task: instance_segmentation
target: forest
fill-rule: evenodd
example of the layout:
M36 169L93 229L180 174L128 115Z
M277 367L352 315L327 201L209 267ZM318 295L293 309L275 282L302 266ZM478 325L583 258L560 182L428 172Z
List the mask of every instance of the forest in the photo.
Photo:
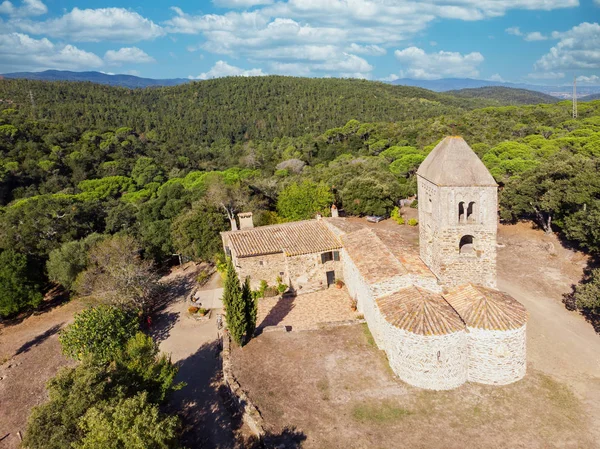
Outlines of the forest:
M530 219L547 232L558 232L567 243L595 255L600 251L600 181L598 177L600 150L600 100L579 104L579 118L572 119L570 102L497 107L499 100L456 97L420 89L356 80L261 77L219 79L171 87L132 90L86 83L0 80L0 316L7 317L39 305L45 292L56 285L82 295L103 271L99 264L118 257L111 239L127 238L127 249L142 265L130 268L138 274L173 262L177 255L196 260L217 261L221 250L219 232L229 228L229 219L241 211L253 211L257 225L310 218L317 212L327 213L333 201L349 215L390 215L402 199L416 194L415 172L430 150L446 135L462 135L488 167L500 185L500 218L506 222ZM596 315L600 310L597 297L589 288L600 289L600 276L593 269L568 304ZM142 307L152 307L152 302L141 302Z

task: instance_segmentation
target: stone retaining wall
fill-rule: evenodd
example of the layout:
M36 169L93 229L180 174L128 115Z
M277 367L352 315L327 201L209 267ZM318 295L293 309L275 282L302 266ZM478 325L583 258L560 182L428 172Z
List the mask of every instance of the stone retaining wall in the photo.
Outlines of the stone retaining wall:
M240 409L244 422L259 439L262 439L266 434L264 421L258 410L250 400L237 381L233 372L231 362L231 345L229 331L224 331L222 338L223 347L222 354L222 365L223 377L225 384L229 389L232 397Z
M515 382L523 378L526 372L526 324L519 329L504 331L469 328L468 339L469 356L468 381L494 385L503 385Z

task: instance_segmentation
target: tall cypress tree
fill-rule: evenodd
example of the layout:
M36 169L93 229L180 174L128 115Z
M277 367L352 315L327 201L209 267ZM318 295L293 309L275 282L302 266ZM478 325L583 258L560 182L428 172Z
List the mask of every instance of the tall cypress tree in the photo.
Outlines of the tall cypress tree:
M246 327L246 341L249 341L252 337L256 328L257 314L257 300L253 297L250 285L250 278L246 277L242 290L242 297L245 305Z
M228 260L223 298L223 302L226 310L227 323L229 331L233 339L238 345L242 345L244 335L246 331L246 311L239 279L233 265L231 259Z

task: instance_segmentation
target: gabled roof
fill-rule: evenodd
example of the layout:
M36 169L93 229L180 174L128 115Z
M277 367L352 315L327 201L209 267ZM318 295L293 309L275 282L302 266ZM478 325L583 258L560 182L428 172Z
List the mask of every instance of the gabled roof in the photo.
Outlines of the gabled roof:
M366 282L371 285L387 281L398 277L412 274L435 279L434 275L421 260L415 248L402 238L399 232L375 229L365 227L363 229L345 234L340 237L346 251Z
M265 226L244 230L224 232L222 234L237 257L245 257L281 253L291 256L329 251L341 248L341 242L326 225L319 220L309 220L304 221Z
M500 291L473 284L465 284L455 288L443 296L448 302L460 315L468 327L489 330L504 330L517 329L523 326L528 320L528 313L524 306L509 295Z
M439 186L498 186L493 177L483 163L462 137L456 136L450 136L443 139L431 152L421 164L417 172L418 175Z
M441 295L429 291L415 286L409 286L387 296L382 297L376 300L379 309L386 320L393 326L415 334L424 335L443 335L465 330L465 325L458 313L451 307Z

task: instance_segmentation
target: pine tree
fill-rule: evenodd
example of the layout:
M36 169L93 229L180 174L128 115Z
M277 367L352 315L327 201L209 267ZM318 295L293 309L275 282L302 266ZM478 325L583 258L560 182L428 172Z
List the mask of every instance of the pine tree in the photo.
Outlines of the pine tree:
M246 341L249 341L252 337L256 328L257 314L257 302L252 293L250 285L250 278L246 277L242 290L242 295L244 302L245 306L246 324Z
M227 324L230 334L235 342L242 346L244 334L246 333L246 311L239 279L230 259L227 265L227 273L225 283L223 298L223 302L226 310Z

